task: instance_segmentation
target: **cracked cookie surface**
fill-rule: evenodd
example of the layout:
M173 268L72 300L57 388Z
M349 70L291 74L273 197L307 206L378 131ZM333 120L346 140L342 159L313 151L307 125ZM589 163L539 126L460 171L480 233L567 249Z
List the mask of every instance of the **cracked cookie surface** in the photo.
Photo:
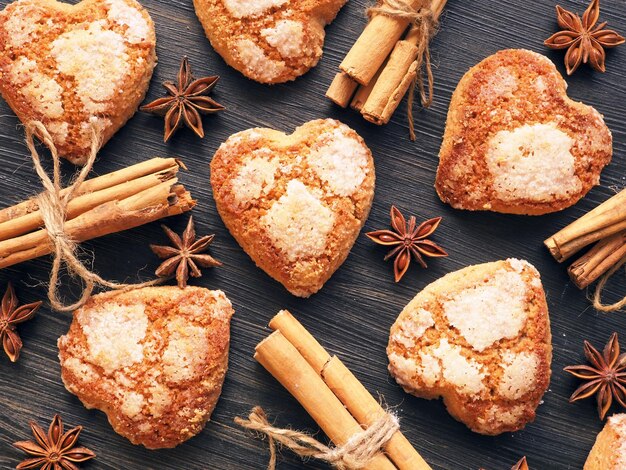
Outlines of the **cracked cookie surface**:
M174 447L199 433L208 421L220 395L227 368L231 317L234 313L230 302L222 292L196 287L188 287L183 290L176 287L149 287L126 292L110 292L93 296L85 306L76 311L68 333L60 338L58 342L63 381L67 389L78 397L87 408L95 408L105 412L114 430L134 443L153 449Z
M230 232L261 269L280 282L294 295L306 297L318 291L347 257L370 211L374 193L375 174L372 153L355 131L334 119L309 121L290 135L272 129L256 128L236 133L220 146L211 163L211 184L218 211Z
M156 61L156 41L154 25L147 11L135 0L85 0L75 5L49 0L16 0L0 12L0 92L22 122L41 121L47 128L61 156L77 164L85 164L95 132L104 144L135 113L147 90Z
M525 261L510 259L465 268L447 275L424 288L404 309L392 327L387 351L390 373L406 392L428 399L442 398L450 414L474 431L482 434L495 435L519 430L535 418L535 412L549 384L552 349L548 309L539 274L534 267Z

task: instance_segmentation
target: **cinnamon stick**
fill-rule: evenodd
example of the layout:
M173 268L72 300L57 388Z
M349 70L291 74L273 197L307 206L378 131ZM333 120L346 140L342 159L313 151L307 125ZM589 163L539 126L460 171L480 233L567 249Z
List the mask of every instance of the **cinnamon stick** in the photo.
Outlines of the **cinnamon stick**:
M174 158L161 158L157 157L150 160L97 177L85 181L75 193L75 197L109 188L152 174L161 174L176 173L179 167L185 168L182 162ZM36 199L31 198L13 206L0 210L0 224L18 218L39 210ZM61 190L62 197L67 194L70 189L66 188Z
M361 425L369 426L382 416L385 412L379 403L336 356L332 357L290 312L282 310L268 323L271 329L281 333L297 350L341 402ZM401 432L397 431L388 442L384 448L385 452L399 470L430 470L431 468L424 460Z
M409 20L397 17L380 14L376 14L371 19L340 65L339 68L360 85L367 85L379 69L407 28ZM424 4L424 0L410 0L409 4L415 11Z
M86 193L72 199L67 205L67 219L70 220L95 207L110 201L124 199L152 187L156 186L165 181L176 182L175 176L179 167L175 162L175 165L162 171L137 178L109 187ZM44 226L42 215L38 209L0 223L0 241L20 236ZM31 205L28 209L34 209Z
M561 262L567 259L581 249L590 244L597 241L620 232L626 230L626 188L543 242L557 261Z
M421 68L421 56L420 51L424 50L425 45L419 41L429 41L430 37L423 38L421 26L415 25L410 29L405 38L397 43L387 61L374 81L368 85L369 90L367 97L360 110L365 119L379 125L387 124L413 82L415 81ZM433 22L437 23L447 0L433 0L430 6Z
M124 199L110 201L92 208L75 218L66 222L65 231L74 241L80 242L133 228L166 217L183 213L192 209L196 203L182 185L176 183L177 179L163 182ZM45 228L22 236L0 241L0 269L52 253L53 248Z
M311 366L291 343L286 339L280 331L276 331L256 346L254 358L273 376L277 379L306 410L336 446L342 446L354 435L362 431L361 426L344 407L341 403ZM369 470L395 470L394 466L383 453L379 453L364 467Z
M353 80L345 72L338 72L336 75L326 93L326 97L328 98L336 104L344 108L347 107L359 84Z
M626 256L626 231L623 231L600 241L586 254L570 266L568 273L570 277L577 287L581 289L585 288L594 282Z

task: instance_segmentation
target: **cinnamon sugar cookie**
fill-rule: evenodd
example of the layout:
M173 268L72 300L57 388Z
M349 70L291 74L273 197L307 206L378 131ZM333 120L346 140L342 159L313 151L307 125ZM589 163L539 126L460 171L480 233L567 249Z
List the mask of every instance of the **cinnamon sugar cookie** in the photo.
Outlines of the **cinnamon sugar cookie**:
M520 430L535 417L535 411L549 384L552 347L547 305L539 274L529 263L514 258L465 268L449 274L427 286L404 309L392 327L387 351L390 373L407 392L426 399L442 398L450 414L476 432L491 435Z
M591 451L584 465L584 470L622 470L626 468L626 414L622 413L611 416L607 421L603 429L598 435Z
M324 26L332 21L346 0L194 0L196 13L212 45L228 64L249 78L262 83L279 83L293 80L315 66L321 57L325 34Z
M375 175L371 152L355 131L334 119L309 121L290 135L271 129L254 128L235 134L219 147L211 163L211 184L218 211L230 232L258 266L283 285L295 296L307 297L318 291L347 257L369 213L373 199Z
M600 114L593 107L571 100L566 93L567 85L551 61L542 55L526 50L503 50L485 59L467 72L458 85L450 105L435 186L442 201L458 209L485 210L508 213L538 215L561 210L574 204L599 182L601 170L610 162L612 154L612 137Z
M171 448L198 434L206 424L218 400L227 368L230 332L229 325L233 310L230 302L222 292L196 287L188 287L183 290L176 287L149 287L121 293L110 292L93 296L85 306L76 311L69 332L58 340L63 381L67 389L79 398L87 408L96 408L105 412L114 430L135 444L141 444L150 449Z
M51 135L60 155L77 164L85 164L90 149L94 128L101 137L103 145L133 115L146 93L156 61L154 24L146 10L135 0L85 0L75 5L49 0L16 0L0 12L0 92L22 122L40 120Z

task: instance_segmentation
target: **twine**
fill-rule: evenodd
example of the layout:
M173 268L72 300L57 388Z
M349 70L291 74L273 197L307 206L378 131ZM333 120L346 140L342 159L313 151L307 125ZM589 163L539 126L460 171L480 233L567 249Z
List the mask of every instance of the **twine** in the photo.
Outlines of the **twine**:
M593 305L595 309L607 313L617 311L626 306L626 296L616 303L610 304L603 304L601 299L602 297L602 293L609 278L619 270L622 266L626 264L626 256L625 256L617 262L611 269L602 276L597 285L593 298Z
M48 237L53 247L53 260L48 289L48 297L53 308L59 311L72 311L84 305L93 292L96 285L100 285L114 290L124 290L149 286L157 284L160 280L136 284L124 284L108 281L88 269L79 259L76 254L77 244L64 230L68 205L75 195L91 170L102 143L101 135L96 128L92 126L92 140L88 158L86 163L70 185L66 194L62 195L60 164L58 152L52 138L43 123L39 121L32 121L26 125L26 144L31 153L35 169L44 187L44 192L36 198ZM84 286L79 300L72 304L66 305L59 299L58 290L60 271L64 264L69 274L82 280ZM34 141L35 136L50 150L53 162L53 178L52 181L41 165L41 160Z
M289 449L302 458L314 458L328 463L339 470L358 470L364 468L388 441L399 428L398 416L388 412L366 429L352 436L344 445L335 447L325 445L306 433L287 429L276 428L270 424L264 411L260 406L254 407L247 420L236 416L235 423L247 429L267 435L270 451L270 459L267 470L274 470L276 466L276 445L278 444Z
M423 7L416 11L411 7L410 0L385 0L377 5L367 9L367 15L371 19L373 15L381 14L387 16L410 21L418 31L419 35L417 56L415 61L417 73L410 86L407 104L407 117L409 124L410 139L415 142L415 137L413 110L415 90L419 89L422 105L427 108L432 104L434 83L429 45L430 41L437 34L439 23L430 7ZM427 86L425 86L421 68L425 68Z

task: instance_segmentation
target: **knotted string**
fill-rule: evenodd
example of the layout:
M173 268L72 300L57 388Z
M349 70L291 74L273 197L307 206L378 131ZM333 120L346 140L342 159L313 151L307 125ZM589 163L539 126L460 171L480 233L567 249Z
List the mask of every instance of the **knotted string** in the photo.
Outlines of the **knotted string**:
M352 436L344 445L336 447L330 447L320 442L308 434L295 430L276 428L270 424L264 411L260 406L253 408L247 420L236 416L235 423L247 429L267 435L270 451L270 459L267 470L274 470L276 466L276 445L278 444L289 449L302 458L314 458L330 464L339 470L356 470L364 468L367 464L391 438L399 428L398 418L394 414L386 413L366 429Z
M381 14L410 21L418 31L417 56L415 61L417 73L409 88L407 107L407 115L411 140L415 141L414 119L413 114L414 96L416 88L419 89L422 105L429 108L432 103L434 83L429 45L431 40L437 33L439 24L430 6L421 7L417 12L412 8L410 0L385 0L367 9L367 15L371 19L373 15ZM427 87L425 84L421 68L425 70Z
M610 304L603 304L601 299L603 291L607 282L611 276L617 272L620 268L626 264L626 255L621 260L616 263L613 267L602 276L597 285L593 298L593 305L595 309L604 312L612 312L617 311L626 306L626 296L616 303Z
M48 237L53 247L53 260L48 289L48 297L53 308L59 311L71 311L83 306L92 293L97 284L115 290L138 288L158 284L160 280L136 284L122 284L108 281L88 269L79 259L76 254L77 244L64 230L68 205L75 195L91 170L102 142L101 135L96 128L92 126L92 140L87 162L70 185L66 193L62 195L60 160L57 150L52 138L43 123L39 121L32 121L26 125L26 143L31 153L35 169L42 182L44 191L36 198ZM80 299L72 304L66 305L59 299L58 290L60 271L64 264L69 274L82 280L84 286ZM50 151L53 163L53 176L52 181L42 166L40 157L34 141L35 137L41 141Z

